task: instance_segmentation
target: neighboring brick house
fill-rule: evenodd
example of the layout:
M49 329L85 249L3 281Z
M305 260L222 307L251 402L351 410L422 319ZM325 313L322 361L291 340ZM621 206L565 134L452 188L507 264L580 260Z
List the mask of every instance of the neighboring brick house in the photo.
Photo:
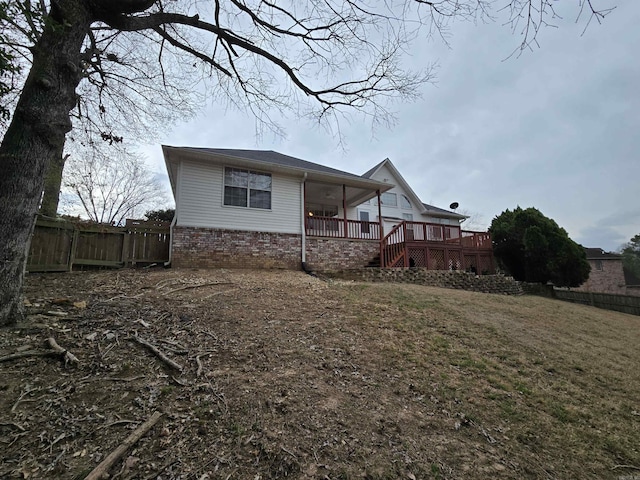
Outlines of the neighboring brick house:
M270 151L180 147L162 146L176 207L171 229L171 263L179 267L299 268L322 270L359 268L376 261L383 266L420 266L432 269L470 269L479 273L494 270L490 237L486 232L463 232L460 225L467 217L454 212L423 204L387 158L363 175L357 175Z
M622 262L622 255L605 251L600 248L585 248L585 252L591 268L588 280L575 290L601 293L622 294L632 294L627 291L625 277Z
M633 273L626 268L623 268L624 272L625 281L626 289L626 294L629 295L640 296L640 278L636 277Z

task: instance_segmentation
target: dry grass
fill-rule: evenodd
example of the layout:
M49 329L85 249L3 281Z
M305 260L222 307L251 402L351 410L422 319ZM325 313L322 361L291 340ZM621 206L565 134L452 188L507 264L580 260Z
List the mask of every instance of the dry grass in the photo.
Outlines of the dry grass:
M162 271L87 273L30 277L26 296L45 310L56 296L88 301L88 308L65 319L34 316L21 328L0 331L0 350L6 354L23 344L38 342L51 334L82 359L81 367L67 370L53 360L43 358L0 364L0 375L9 382L0 390L0 427L4 436L0 478L73 478L85 473L121 441L129 425L112 425L118 419L144 420L155 407L167 412L162 424L140 441L127 468L120 464L114 472L124 478L153 478L162 468L162 478L438 479L541 478L613 479L639 474L640 460L640 317L534 297L510 297L408 285L325 282L294 272ZM146 351L126 338L135 330L154 341L171 340L189 351L171 356L188 367L178 379ZM12 406L27 386L38 390L11 412ZM195 356L203 352L204 376L197 378ZM127 383L108 379L143 376ZM136 319L152 324L145 329ZM94 341L85 337L97 331Z

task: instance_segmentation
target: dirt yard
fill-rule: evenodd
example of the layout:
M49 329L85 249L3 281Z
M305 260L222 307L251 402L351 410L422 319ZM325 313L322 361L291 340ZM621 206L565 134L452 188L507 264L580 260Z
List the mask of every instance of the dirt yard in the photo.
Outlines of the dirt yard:
M29 319L18 327L0 330L0 479L83 479L158 411L161 418L112 463L108 478L129 479L489 479L640 479L640 317L529 296L511 297L416 286L325 281L297 272L147 269L28 276L25 294ZM57 354L46 341L51 337L69 354Z

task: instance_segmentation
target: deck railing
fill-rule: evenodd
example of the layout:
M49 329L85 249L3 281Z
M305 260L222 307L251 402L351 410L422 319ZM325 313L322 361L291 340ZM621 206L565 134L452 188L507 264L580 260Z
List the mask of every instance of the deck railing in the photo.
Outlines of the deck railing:
M446 268L455 269L468 268L472 271L493 271L491 235L486 232L463 231L459 226L444 225L421 222L403 221L394 227L381 241L381 265L385 267L393 267L424 266L437 269Z
M354 220L332 217L324 217L314 216L312 217L306 217L306 235L312 236L339 238L375 240L380 240L380 226L378 222L373 222Z
M460 244L461 230L459 226L453 226L420 222L406 221L406 241L413 241L440 242Z
M491 235L487 232L462 231L462 246L466 248L471 248L481 250L491 250L492 246Z

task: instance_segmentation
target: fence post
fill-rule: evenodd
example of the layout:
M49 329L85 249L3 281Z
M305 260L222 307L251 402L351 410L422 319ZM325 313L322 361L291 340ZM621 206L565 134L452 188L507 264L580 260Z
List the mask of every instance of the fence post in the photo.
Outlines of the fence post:
M121 260L124 266L128 265L131 259L131 251L132 251L130 243L131 243L131 238L135 235L130 230L128 235L126 231L122 232L123 236L123 242L121 254Z
M68 271L71 272L73 268L73 264L75 260L76 256L76 252L78 241L79 231L75 225L74 225L72 238L71 242L69 258L68 265Z

